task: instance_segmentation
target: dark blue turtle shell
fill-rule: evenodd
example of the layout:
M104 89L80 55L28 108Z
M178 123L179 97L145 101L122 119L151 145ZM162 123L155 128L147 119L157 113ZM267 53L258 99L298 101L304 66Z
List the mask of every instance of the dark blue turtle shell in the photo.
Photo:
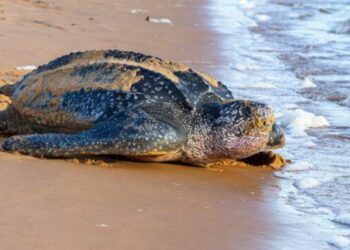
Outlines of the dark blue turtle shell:
M45 126L68 128L79 130L90 127L97 121L108 118L121 111L146 102L170 102L189 110L193 109L204 95L209 93L219 100L226 101L233 99L230 91L220 82L206 75L193 70L187 66L163 60L159 58L129 51L109 50L75 52L58 58L38 68L26 76L16 84L12 98L13 103L15 108L24 119Z

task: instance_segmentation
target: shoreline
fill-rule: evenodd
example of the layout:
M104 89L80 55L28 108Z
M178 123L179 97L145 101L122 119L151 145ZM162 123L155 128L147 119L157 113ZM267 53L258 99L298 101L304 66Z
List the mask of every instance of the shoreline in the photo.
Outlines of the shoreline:
M37 159L30 157L0 152L0 166L2 173L0 184L2 190L0 198L3 204L0 234L3 238L3 246L7 249L201 249L293 249L296 244L302 249L321 249L319 243L314 245L313 235L302 220L295 215L281 210L277 203L278 189L278 180L273 178L269 169L251 168L237 168L227 169L222 173L182 165L116 162L114 167L105 167L73 163L62 160ZM204 8L199 0L186 3L181 2L147 1L134 2L120 1L117 5L111 0L106 1L102 4L91 0L85 2L84 6L79 2L65 0L59 2L13 1L5 0L1 7L4 11L0 25L1 32L0 41L6 49L1 51L0 69L29 65L39 65L66 53L77 50L111 48L139 51L166 59L184 63L198 70L215 74L215 65L222 65L225 60L221 57L216 44L218 39L224 39L207 27L208 9ZM146 15L156 18L168 18L174 23L170 24L145 22ZM136 15L131 10L140 10Z

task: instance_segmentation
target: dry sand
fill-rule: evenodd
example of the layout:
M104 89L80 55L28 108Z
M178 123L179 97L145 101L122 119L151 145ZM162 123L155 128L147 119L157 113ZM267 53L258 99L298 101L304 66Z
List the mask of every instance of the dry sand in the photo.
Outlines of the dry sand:
M300 249L313 249L314 239L307 226L294 215L280 208L277 201L278 191L277 180L271 178L271 169L253 168L225 168L224 172L177 165L118 162L108 167L81 164L60 160L37 159L19 155L0 152L0 240L0 249L293 249L296 243ZM15 81L23 72L12 70L18 65L38 65L65 53L76 50L111 48L134 50L152 54L171 60L186 62L196 69L215 73L207 62L213 65L223 63L215 46L218 37L206 27L207 10L202 0L187 1L161 0L116 1L68 0L55 1L31 0L2 0L0 4L0 83ZM169 18L174 24L152 23L145 21L147 15L156 18Z

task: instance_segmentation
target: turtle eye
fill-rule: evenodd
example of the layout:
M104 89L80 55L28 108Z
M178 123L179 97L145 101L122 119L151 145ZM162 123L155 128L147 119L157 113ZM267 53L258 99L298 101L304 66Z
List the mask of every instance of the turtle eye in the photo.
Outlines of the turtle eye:
M252 115L252 111L251 107L244 107L243 112L244 116L249 117Z

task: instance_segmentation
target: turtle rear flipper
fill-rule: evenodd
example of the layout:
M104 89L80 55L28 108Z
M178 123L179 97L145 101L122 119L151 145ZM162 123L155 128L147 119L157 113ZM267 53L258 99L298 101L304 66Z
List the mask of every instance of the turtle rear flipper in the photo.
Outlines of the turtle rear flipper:
M7 96L12 96L17 86L17 84L8 84L0 86L0 94Z
M165 156L170 153L172 154L180 149L184 139L180 132L166 123L161 122L155 119L144 111L139 109L136 109L128 111L122 112L107 120L98 124L89 130L75 134L60 134L54 133L29 135L23 136L14 136L8 139L4 142L3 147L6 151L17 151L24 154L28 154L36 156L57 157L68 157L80 155L120 155L150 161L154 158ZM177 160L173 158L170 160Z

